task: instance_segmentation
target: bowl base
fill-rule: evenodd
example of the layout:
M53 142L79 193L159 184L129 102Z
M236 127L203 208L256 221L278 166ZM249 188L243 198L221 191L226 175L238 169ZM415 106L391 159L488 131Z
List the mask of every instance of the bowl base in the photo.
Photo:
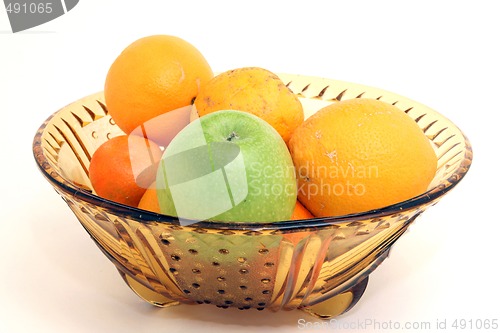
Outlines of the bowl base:
M366 289L368 282L368 276L365 278L350 289L340 294L334 296L324 301L314 305L302 307L299 309L319 319L327 320L338 316L348 311L356 305Z
M171 299L146 287L118 269L121 276L125 282L130 288L136 294L141 298L147 302L155 306L160 307L168 307L178 305L181 303Z
M336 317L348 311L357 304L367 287L369 277L368 276L350 289L343 292L317 304L309 306L299 307L298 309L303 311L308 314L319 319L326 320ZM173 300L163 295L148 288L118 269L119 274L134 293L147 302L155 306L165 308L182 304L179 301Z

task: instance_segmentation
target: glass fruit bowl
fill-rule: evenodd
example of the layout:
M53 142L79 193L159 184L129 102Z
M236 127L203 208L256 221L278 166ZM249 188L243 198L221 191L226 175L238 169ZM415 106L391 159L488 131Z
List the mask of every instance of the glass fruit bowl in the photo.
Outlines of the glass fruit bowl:
M123 134L108 114L102 92L87 96L59 110L41 125L34 138L33 152L41 172L68 205L95 243L115 266L123 279L134 292L149 303L162 307L180 304L212 304L222 308L285 310L300 309L320 318L332 318L347 311L357 303L366 288L369 275L387 256L392 246L422 212L436 203L466 175L472 160L472 150L466 137L453 123L432 109L404 97L380 89L335 80L296 75L281 74L281 78L303 103L306 117L328 104L351 98L374 98L393 104L408 114L421 128L434 147L438 157L438 170L427 192L409 200L376 210L343 216L271 223L243 224L200 222L186 226L180 225L177 218L146 211L112 202L95 195L88 177L89 161L98 146L112 137Z

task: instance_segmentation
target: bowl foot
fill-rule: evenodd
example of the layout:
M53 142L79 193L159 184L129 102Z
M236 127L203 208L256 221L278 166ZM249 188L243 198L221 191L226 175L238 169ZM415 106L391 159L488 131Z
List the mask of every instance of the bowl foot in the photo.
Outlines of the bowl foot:
M368 281L368 276L365 278L350 289L344 292L317 304L300 308L303 311L317 318L327 320L336 317L350 310L359 300L365 291Z
M168 307L178 305L181 303L171 299L144 286L132 278L128 275L118 270L121 276L128 286L141 298L149 303L158 307Z

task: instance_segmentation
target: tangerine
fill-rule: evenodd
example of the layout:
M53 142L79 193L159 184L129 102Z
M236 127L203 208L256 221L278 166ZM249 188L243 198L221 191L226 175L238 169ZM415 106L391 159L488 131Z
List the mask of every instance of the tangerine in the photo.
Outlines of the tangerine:
M91 159L89 167L89 178L96 194L103 198L123 204L136 207L147 189L155 180L157 167L162 155L162 151L159 146L150 140L139 136L131 135L122 135L113 138L105 142L96 149Z
M149 211L157 213L161 213L161 212L158 200L156 186L156 182L153 182L151 185L145 192L142 196L139 202L138 207L139 208Z
M314 218L314 217L297 199L296 204L294 210L292 214L291 220L298 220Z

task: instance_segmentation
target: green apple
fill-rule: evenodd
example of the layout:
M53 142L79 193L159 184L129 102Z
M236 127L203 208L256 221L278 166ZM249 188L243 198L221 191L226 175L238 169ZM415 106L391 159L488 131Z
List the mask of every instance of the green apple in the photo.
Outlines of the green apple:
M246 112L231 110L223 110L206 115L192 122L178 133L165 150L159 166L156 180L158 197L161 213L178 217L181 225L200 221L239 222L254 223L271 222L290 219L296 202L297 188L294 166L288 148L276 130L264 120Z

